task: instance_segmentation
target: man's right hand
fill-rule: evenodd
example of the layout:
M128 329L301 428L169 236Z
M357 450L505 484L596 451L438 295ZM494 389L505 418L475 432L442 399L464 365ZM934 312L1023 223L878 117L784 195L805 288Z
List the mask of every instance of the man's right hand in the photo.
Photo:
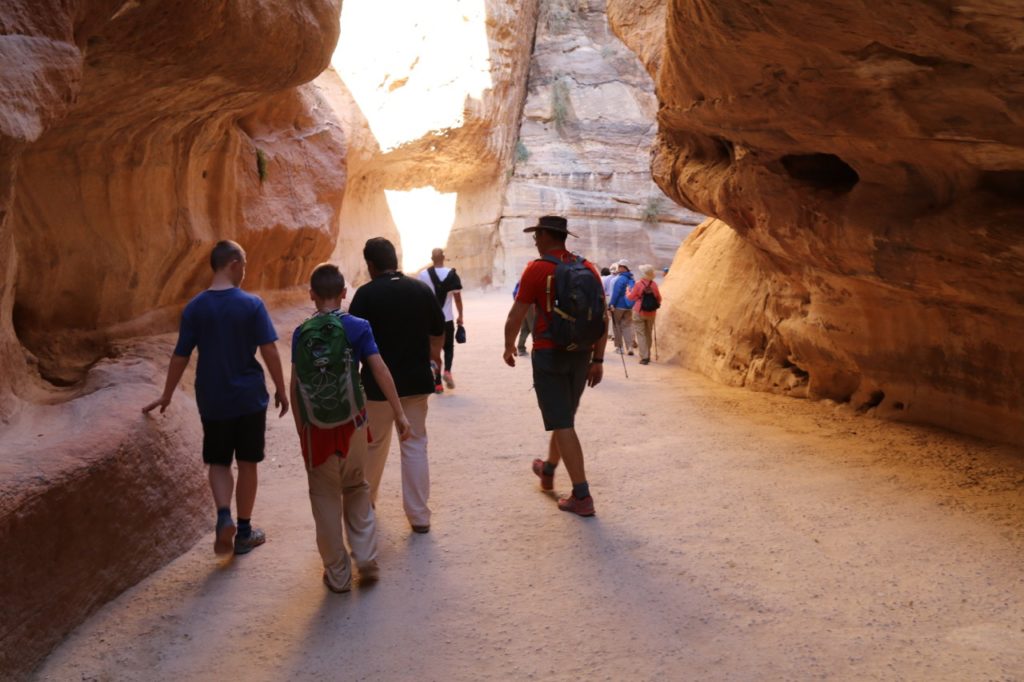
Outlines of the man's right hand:
M405 415L401 414L396 416L395 421L395 426L399 436L399 441L407 441L412 435L411 427L410 423Z
M515 367L516 363L515 359L517 354L515 347L506 348L503 354L504 361L507 365L511 367Z

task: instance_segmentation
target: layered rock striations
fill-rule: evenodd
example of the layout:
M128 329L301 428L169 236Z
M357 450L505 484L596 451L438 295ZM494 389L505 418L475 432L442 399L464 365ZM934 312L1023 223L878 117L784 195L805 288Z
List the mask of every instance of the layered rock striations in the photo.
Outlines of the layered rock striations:
M457 268L467 286L490 283L495 246L494 228L499 219L525 90L532 36L537 14L537 0L488 0L475 6L453 0L414 4L393 0L353 0L344 4L341 40L331 68L317 80L317 86L341 122L346 136L349 180L335 256L340 261L361 250L365 231L395 239L410 270L429 264L430 247L447 246L448 264ZM422 206L411 212L399 213L405 196ZM377 28L383 20L388 24L387 40L382 40ZM356 281L366 275L359 266L354 271Z
M194 542L210 515L194 404L184 391L163 418L142 418L138 409L159 392L172 339L136 339L172 329L182 304L207 284L209 249L217 239L235 238L249 251L248 288L267 292L301 283L312 264L326 258L333 250L345 182L343 137L314 89L300 86L325 68L337 37L340 4L336 0L192 2L14 0L0 7L0 473L0 581L7 587L0 629L0 676L18 676L93 609Z
M500 245L495 257L495 275L501 282L514 283L526 262L537 256L531 242L522 232L523 227L534 224L538 216L548 213L566 214L579 240L570 240L569 246L602 265L627 257L634 266L647 261L659 268L668 265L682 240L703 217L668 200L650 178L650 151L654 142L657 105L652 80L638 60L608 28L605 2L594 0L585 3L551 0L545 2L538 22L528 88L517 144L514 170L510 180L499 230Z
M671 301L660 322L660 338L683 362L727 382L839 401L889 417L927 422L987 437L1019 442L1024 438L1024 343L1024 117L1024 16L1015 6L994 0L969 3L901 1L876 5L801 0L778 4L676 0L663 3L613 0L613 25L644 59L657 81L659 133L652 164L655 181L677 202L720 219L706 224L681 250L665 290ZM662 33L636 15L665 13Z

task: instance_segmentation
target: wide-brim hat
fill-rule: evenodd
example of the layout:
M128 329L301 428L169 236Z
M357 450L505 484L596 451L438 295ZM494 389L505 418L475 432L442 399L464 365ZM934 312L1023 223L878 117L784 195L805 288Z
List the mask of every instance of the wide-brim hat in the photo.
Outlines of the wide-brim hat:
M538 223L533 226L525 228L523 231L527 233L543 229L555 232L561 232L575 237L578 236L568 230L566 218L559 216L547 215L539 218Z

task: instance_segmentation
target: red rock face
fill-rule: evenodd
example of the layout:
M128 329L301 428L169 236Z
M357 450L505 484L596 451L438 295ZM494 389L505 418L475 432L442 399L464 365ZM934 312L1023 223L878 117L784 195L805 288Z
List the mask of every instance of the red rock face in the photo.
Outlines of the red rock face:
M233 237L249 250L248 289L267 290L299 284L308 267L331 253L344 185L343 145L326 118L316 112L315 94L294 89L324 68L337 35L336 2L307 2L286 13L277 3L227 3L216 12L191 2L128 4L84 40L84 62L77 99L67 112L21 153L8 225L16 241L20 266L13 321L23 342L42 359L44 374L69 382L111 329L164 306L172 316L183 301L203 287L210 273L204 259L214 240Z
M138 408L159 394L170 341L122 340L171 330L184 302L208 284L208 251L219 238L237 239L249 252L246 288L266 292L298 285L333 250L345 181L345 146L337 125L307 83L326 67L338 35L339 0L231 0L226 2L103 0L14 0L0 4L0 474L0 544L5 550L0 580L12 593L0 618L0 677L21 677L60 637L98 606L192 544L210 522L211 503L199 457L200 436L194 402L182 391L165 418L142 418Z
M696 296L702 284L687 276L662 322L682 361L729 382L839 400L892 417L924 421L985 436L1019 442L1024 436L1024 343L1024 235L1024 125L1021 92L1024 82L1024 19L1017 8L995 1L969 3L900 2L865 5L811 0L782 3L672 1L668 3L663 35L638 21L614 23L630 3L614 2L613 26L643 57L645 44L664 42L663 51L646 59L658 82L660 137L653 156L653 173L660 186L681 204L721 219L688 244L674 268L721 276L743 261L760 275L732 301L708 301ZM740 238L709 245L711 233L732 228ZM735 318L714 319L728 309Z

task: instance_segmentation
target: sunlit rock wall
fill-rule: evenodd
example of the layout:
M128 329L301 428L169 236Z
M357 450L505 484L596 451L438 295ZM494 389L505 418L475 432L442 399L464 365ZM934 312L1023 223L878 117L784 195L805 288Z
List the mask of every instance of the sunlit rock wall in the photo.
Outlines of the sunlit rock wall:
M11 0L0 5L0 475L0 581L6 591L0 617L0 678L20 678L49 647L92 610L188 546L210 525L211 507L199 454L198 420L191 397L183 390L164 417L143 418L138 409L160 392L171 342L137 339L173 329L183 303L208 283L208 250L218 238L237 238L249 252L247 287L264 293L301 283L312 264L327 257L333 249L345 181L343 137L313 89L300 86L326 67L337 37L340 5L336 0L162 0Z
M348 186L335 256L357 281L366 275L357 257L366 235L378 234L398 241L406 271L428 265L431 247L446 246L450 264L458 268L467 286L490 282L495 244L494 228L498 221L521 110L538 0L490 0L472 3L449 0L411 4L402 0L349 0L344 3L339 44L332 67L317 80L318 88L341 122L348 142ZM382 22L387 24L386 41L379 32Z
M646 261L660 268L669 265L681 241L703 217L670 201L650 178L650 151L654 142L657 105L652 80L634 54L609 30L604 1L544 0L538 23L527 94L516 150L515 164L505 200L494 269L500 280L510 285L516 281L526 262L537 257L531 241L521 230L546 213L565 214L579 239L569 239L569 246L602 266L625 257L635 268Z
M612 0L612 26L645 60L657 83L659 133L652 166L656 182L680 204L721 219L695 234L680 253L665 289L671 299L658 324L661 343L686 363L730 383L840 401L893 418L923 421L988 437L1022 443L1024 435L1024 211L1024 15L1014 3L986 0L971 3L911 1L865 4L811 0L776 3Z
M316 110L315 91L293 89L322 70L336 38L336 3L320 1L300 4L295 18L283 22L279 3L127 3L83 41L77 97L68 111L21 153L7 225L14 237L19 261L14 323L22 341L42 361L44 374L64 383L76 380L81 368L102 354L102 342L122 324L139 333L152 329L152 321L131 325L156 309L176 315L180 304L204 286L210 274L205 256L217 238L235 238L249 250L248 287L259 291L297 284L306 265L330 254L344 185L343 147L329 120ZM335 27L324 34L320 25Z

